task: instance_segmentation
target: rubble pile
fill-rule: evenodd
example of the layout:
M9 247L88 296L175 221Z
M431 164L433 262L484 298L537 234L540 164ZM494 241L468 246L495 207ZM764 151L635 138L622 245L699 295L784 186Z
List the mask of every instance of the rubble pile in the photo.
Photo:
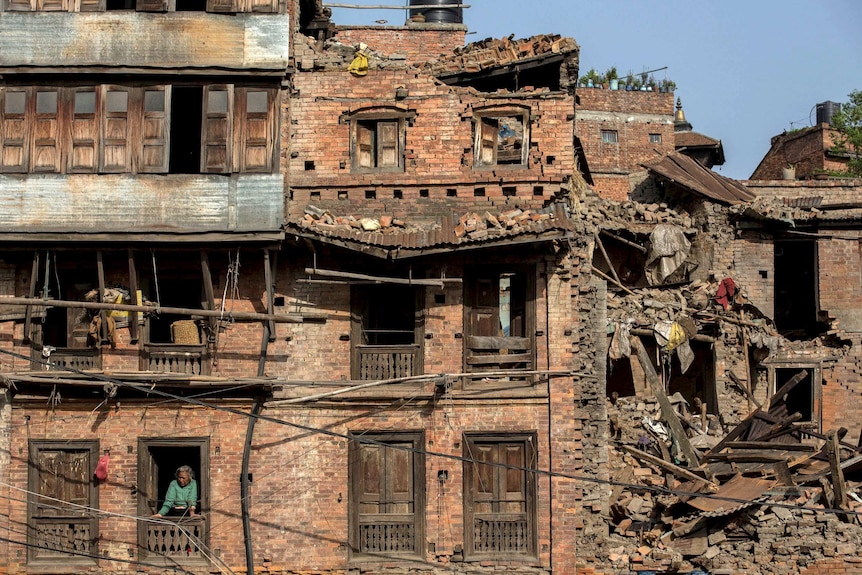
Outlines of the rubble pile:
M553 212L539 212L531 210L523 210L515 208L496 215L486 212L481 216L474 212L465 214L460 217L455 228L455 234L457 238L467 237L474 239L480 239L484 237L502 233L507 230L524 226L537 222L553 219Z
M615 568L664 571L723 570L730 572L789 574L823 558L856 555L862 548L862 529L854 512L862 511L862 498L856 495L862 482L849 480L851 470L855 472L857 449L841 444L838 467L848 471L847 481L835 482L824 446L817 444L782 443L777 439L792 434L792 426L772 425L774 438L764 441L728 439L735 434L756 430L756 417L734 429L714 448L700 452L701 465L685 467L672 454L675 442L661 418L659 402L653 398L622 397L609 400L608 413L613 446L609 460L612 482L608 510L610 534L606 558ZM679 419L688 423L688 435L701 435L700 415L677 399L673 404ZM707 433L717 441L722 430L715 417L710 415ZM846 489L847 501L841 502L836 488ZM782 401L776 397L776 407L771 413L781 412ZM771 471L774 467L788 473Z
M483 70L550 54L575 52L579 49L577 43L572 38L565 38L558 35L540 35L525 39L516 40L511 36L500 39L490 38L458 48L452 56L443 56L424 65L434 75L444 75L455 72L477 72Z
M347 216L335 216L328 210L321 209L309 204L305 209L303 218L299 223L305 227L333 230L338 228L359 230L367 232L379 232L385 234L398 233L417 229L408 227L407 223L400 219L387 215L380 216L376 218Z

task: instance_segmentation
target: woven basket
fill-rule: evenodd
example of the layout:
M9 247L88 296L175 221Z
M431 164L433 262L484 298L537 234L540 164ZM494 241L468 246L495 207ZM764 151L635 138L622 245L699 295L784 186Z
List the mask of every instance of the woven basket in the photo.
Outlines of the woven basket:
M173 343L187 345L200 345L200 335L197 323L193 320L182 320L171 323L171 334Z

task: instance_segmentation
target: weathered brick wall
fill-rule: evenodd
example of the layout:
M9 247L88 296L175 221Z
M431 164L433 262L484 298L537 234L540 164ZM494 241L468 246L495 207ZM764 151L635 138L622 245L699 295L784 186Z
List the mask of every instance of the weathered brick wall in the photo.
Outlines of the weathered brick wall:
M308 203L330 209L336 214L379 215L386 213L403 218L433 220L445 214L492 208L501 205L541 206L560 191L560 184L574 169L571 115L574 101L568 96L540 94L516 98L484 97L470 90L441 86L424 74L399 70L371 70L367 77L357 78L342 70L296 74L295 82L298 93L291 103L290 157L288 167L292 198L289 209L290 218L300 217ZM349 123L339 120L344 113L376 106L393 106L416 114L406 131L404 171L360 173L351 171ZM530 161L524 166L473 167L473 110L488 106L526 106L530 112ZM405 86L409 92L407 99L395 100L395 86Z
M579 87L577 92L578 96L578 111L614 112L624 114L656 114L673 117L674 111L674 96L673 92L608 90Z
M411 23L406 26L337 26L335 38L341 43L356 46L363 42L372 50L386 56L403 55L408 64L421 64L442 55L450 55L455 49L463 46L467 29L464 25L450 24L417 24Z
M27 431L12 434L8 471L9 483L25 490L28 476L27 462L28 440L99 440L100 453L110 450L109 477L98 485L98 508L106 514L99 519L99 549L112 557L136 560L139 556L137 546L136 523L146 518L134 519L138 512L136 489L141 480L138 475L138 438L209 438L210 445L208 477L198 477L200 485L207 488L211 507L205 511L210 532L210 551L219 555L224 562L235 569L246 564L241 534L239 484L242 452L247 422L245 417L213 410L195 408L186 404L167 403L157 395L146 401L123 400L120 405L109 402L94 411L97 403L77 401L67 396L54 409L46 408L44 401L29 402L18 400L12 410L10 425L12 429ZM12 540L26 541L27 510L22 493L16 490L8 503ZM8 573L24 573L27 552L23 545L14 545L0 561ZM162 569L105 561L100 572L158 572ZM248 401L220 404L237 409L249 411Z
M820 124L800 131L779 135L772 138L770 149L761 161L750 178L752 180L781 180L783 176L783 169L790 165L794 166L796 179L808 179L814 175L815 170L838 171L846 171L846 160L825 155L836 143L837 133L826 124Z

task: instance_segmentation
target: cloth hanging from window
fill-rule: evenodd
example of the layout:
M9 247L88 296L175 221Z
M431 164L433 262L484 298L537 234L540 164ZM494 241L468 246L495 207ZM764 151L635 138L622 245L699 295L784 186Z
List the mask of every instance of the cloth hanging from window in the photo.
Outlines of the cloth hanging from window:
M91 344L95 347L99 346L101 342L101 331L102 325L101 314L96 314L91 321L88 332L88 337ZM106 321L107 335L107 339L110 344L112 349L116 347L117 340L116 327L116 321L112 316L107 316Z

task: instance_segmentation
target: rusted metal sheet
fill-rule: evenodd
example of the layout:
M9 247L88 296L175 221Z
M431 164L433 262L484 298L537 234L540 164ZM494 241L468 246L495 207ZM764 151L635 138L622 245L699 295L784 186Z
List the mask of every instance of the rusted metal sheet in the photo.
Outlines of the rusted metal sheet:
M283 220L283 175L254 175L231 176L203 175L81 175L59 176L48 175L0 176L0 233L23 232L129 233L148 232L192 233L211 232L275 232L280 230Z
M726 512L737 509L747 501L754 501L776 484L776 480L745 477L741 475L737 475L719 488L718 492L711 494L707 497L697 497L686 502L697 509L707 512Z
M78 67L109 67L116 66L164 69L189 68L214 68L240 70L262 70L283 71L288 65L290 23L287 14L210 14L202 12L154 13L120 12L94 13L34 13L0 12L0 69L19 67L56 67L60 62L72 72Z
M706 168L693 159L680 153L672 153L657 161L642 165L650 171L706 197L725 204L736 204L752 201L756 195L737 181L720 175Z

